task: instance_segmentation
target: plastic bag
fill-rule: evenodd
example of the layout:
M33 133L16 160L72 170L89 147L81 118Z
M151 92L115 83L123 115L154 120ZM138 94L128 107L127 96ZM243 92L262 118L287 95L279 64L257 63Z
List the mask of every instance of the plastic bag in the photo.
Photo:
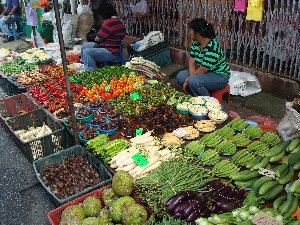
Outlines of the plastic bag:
M159 31L152 31L145 37L144 38L144 39L137 42L133 45L132 46L132 47L134 50L139 52L145 50L147 48L157 44L163 41L164 41L164 35Z
M78 18L78 22L77 37L82 38L83 38L83 41L87 41L87 35L90 31L94 25L94 15L89 6L87 5L79 5L77 9L77 12L79 16Z
M230 89L230 94L235 95L239 95L244 96L242 97L248 96L261 92L261 88L260 83L256 76L250 74L250 73L235 71L231 71L230 80L229 79Z
M278 132L282 138L284 140L288 140L300 137L300 115L296 110L292 108L292 103L290 102L288 103L286 103L286 114L284 118L283 118L278 127Z
M277 124L272 120L270 118L259 116L253 116L251 117L250 117L244 120L250 120L255 122L258 123L258 124L257 128L258 127L264 131L267 132L271 131L272 132L276 132L277 128Z
M62 22L62 30L64 42L67 43L71 40L73 40L76 36L77 27L78 21L78 16L76 15L65 14L63 17ZM58 36L56 26L55 24L53 39L54 39L54 42L58 42Z
M132 11L135 16L140 18L145 17L148 15L148 6L146 0L142 0L135 5L130 4L131 11Z
M90 6L91 5L83 5L79 4L77 8L77 12L78 16L80 16L86 13L92 13Z

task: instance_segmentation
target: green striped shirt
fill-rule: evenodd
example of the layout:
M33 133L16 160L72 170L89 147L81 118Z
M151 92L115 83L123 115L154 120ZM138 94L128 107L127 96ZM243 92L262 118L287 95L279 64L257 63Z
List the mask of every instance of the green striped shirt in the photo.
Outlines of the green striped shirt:
M190 56L193 57L198 65L201 66L208 68L210 72L215 72L215 73L227 76L231 75L230 74L230 69L226 61L225 55L220 45L216 39L216 38L210 41L205 47L201 53L201 50L200 45L198 41L194 41L192 42L192 46L190 50Z

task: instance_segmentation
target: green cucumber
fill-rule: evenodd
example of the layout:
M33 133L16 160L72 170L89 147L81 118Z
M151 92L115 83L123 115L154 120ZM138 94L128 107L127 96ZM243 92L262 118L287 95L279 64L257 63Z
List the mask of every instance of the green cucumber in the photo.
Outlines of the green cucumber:
M281 193L283 189L283 185L277 185L272 189L270 190L262 196L263 200L265 201L269 201L273 200Z
M293 169L296 170L300 170L300 161L299 161L293 165Z
M282 164L274 168L274 172L276 176L277 177L281 177L281 176L284 172L284 171L288 169L288 165L286 164Z
M269 181L270 181L274 180L272 178L267 176L264 176L260 178L253 184L252 189L254 192L258 192L259 188L265 183Z
M264 195L266 193L270 190L274 188L274 187L278 185L278 182L273 180L272 181L268 181L262 185L259 189L258 193L260 194L258 195Z
M298 146L300 142L300 138L295 138L297 139L293 139L287 147L286 150L287 152L291 152Z
M269 149L270 150L266 152L265 155L265 156L274 157L278 155L284 151L286 147L289 143L288 141L286 142L282 142Z
M270 163L268 163L266 167L265 168L265 169L270 170L272 169L272 167Z
M246 170L244 171L242 171L232 175L231 178L236 181L246 181L250 180L259 176L259 175L258 171L254 171Z
M292 199L292 203L291 201L290 207L286 212L284 215L285 219L287 217L289 217L297 210L299 202L299 198L297 196L293 196Z
M235 181L235 184L239 187L244 188L248 188L252 186L257 179L256 177L250 180L240 181Z
M298 162L300 161L300 151L297 152L293 153L291 153L287 158L287 164L291 166L292 166Z
M279 184L286 184L292 179L294 175L294 171L293 169L289 167L288 169L288 173L285 175L281 177L277 180Z
M265 167L269 162L270 158L268 157L264 157L262 161L259 163L255 165L250 169L253 170L258 170L260 168L265 168Z
M289 189L289 192L294 193L299 192L300 188L300 179L297 179L299 180L294 181L291 185Z
M285 155L285 151L281 152L280 154L270 158L270 162L277 162L281 161L284 157Z
M278 210L284 201L286 201L287 197L287 195L281 195L283 196L279 196L273 203L273 208L276 210Z
M253 160L249 162L246 166L247 169L249 169L253 167L255 165L259 163L263 160L264 157L262 156L257 156L256 159Z
M286 213L290 207L292 203L292 200L293 198L291 193L288 193L287 196L287 200L280 206L279 211L282 215Z

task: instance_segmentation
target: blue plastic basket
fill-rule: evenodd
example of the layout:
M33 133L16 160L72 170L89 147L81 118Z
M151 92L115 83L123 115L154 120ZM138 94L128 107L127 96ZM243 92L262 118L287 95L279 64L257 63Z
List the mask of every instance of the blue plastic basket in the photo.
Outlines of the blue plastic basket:
M94 115L94 112L92 112L89 116L82 118L78 118L76 115L76 119L79 121L82 121L87 123L91 121Z
M79 132L78 135L79 140L84 144L86 144L89 140L83 138L82 136L82 132ZM97 131L97 134L100 135L100 132Z
M55 202L61 205L91 191L100 187L108 185L112 181L112 176L105 166L101 161L101 160L95 157L89 152L85 151L85 149L81 146L76 146L69 148L62 151L37 160L33 164L34 170L39 181L50 195L54 198ZM41 169L45 166L50 164L56 164L61 162L67 158L74 155L78 156L83 155L87 158L88 161L96 170L103 181L95 186L89 187L78 193L74 195L68 197L64 199L59 199L45 183L40 173Z
M190 113L195 119L200 120L201 120L207 116L207 114L197 115L190 112Z
M110 136L115 134L118 128L118 126L115 128L111 130L102 130L100 126L99 127L98 129L101 134L108 134Z

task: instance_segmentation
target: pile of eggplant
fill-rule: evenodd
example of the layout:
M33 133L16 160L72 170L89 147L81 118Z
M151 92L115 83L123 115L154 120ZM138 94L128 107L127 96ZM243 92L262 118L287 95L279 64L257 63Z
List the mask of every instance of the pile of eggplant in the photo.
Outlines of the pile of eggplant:
M208 217L212 214L218 214L231 211L241 206L245 197L245 191L238 189L231 184L230 183L226 183L220 179L216 179L208 183L206 187L207 191L203 192L186 191L178 194L174 196L167 202L166 207L171 216L185 220L190 223L195 224L195 220L200 217Z

